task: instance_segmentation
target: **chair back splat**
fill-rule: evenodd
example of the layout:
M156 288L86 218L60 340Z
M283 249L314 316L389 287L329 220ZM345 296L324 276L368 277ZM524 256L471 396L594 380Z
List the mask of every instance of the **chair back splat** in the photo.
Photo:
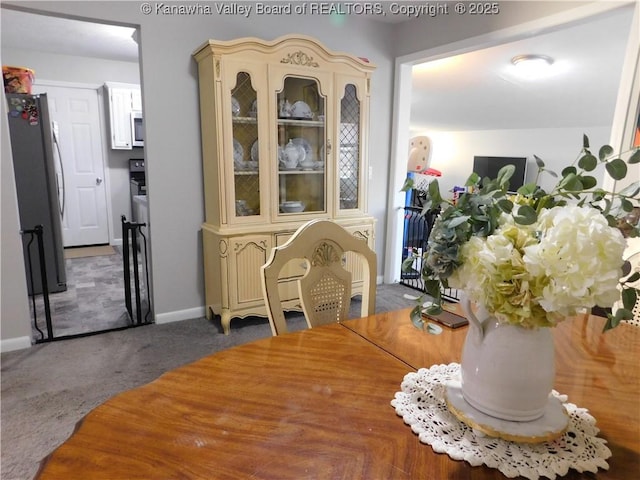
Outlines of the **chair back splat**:
M302 259L305 263L306 273L297 280L299 297L308 326L312 327L340 321L348 318L352 293L352 276L350 271L345 268L345 255L349 252L354 252L363 265L364 279L362 294L361 317L375 313L377 261L376 253L367 245L366 241L354 236L337 223L322 219L315 219L301 226L286 243L273 249L270 257L261 269L263 292L273 335L288 333L278 282L282 268L292 259Z

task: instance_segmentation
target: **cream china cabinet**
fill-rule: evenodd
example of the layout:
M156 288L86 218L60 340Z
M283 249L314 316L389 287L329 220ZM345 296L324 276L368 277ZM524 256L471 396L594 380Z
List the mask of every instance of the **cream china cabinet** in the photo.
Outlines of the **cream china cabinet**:
M205 287L207 315L221 314L223 330L228 334L231 318L266 315L261 286L260 267L266 262L272 248L285 242L300 225L314 218L331 218L374 247L374 220L367 212L367 147L370 77L375 67L367 61L347 54L331 52L312 38L296 35L269 41L247 38L230 41L208 41L193 53L198 62L205 199L205 221L203 228ZM295 279L304 273L304 265L291 264L281 279L281 296L287 309L300 310ZM353 257L344 259L353 274L355 294L361 292L362 272Z

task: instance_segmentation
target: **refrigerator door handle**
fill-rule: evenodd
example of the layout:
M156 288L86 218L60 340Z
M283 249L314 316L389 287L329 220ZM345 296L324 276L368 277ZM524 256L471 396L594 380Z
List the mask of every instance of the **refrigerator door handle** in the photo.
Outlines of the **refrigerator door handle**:
M52 128L53 138L58 154L58 159L60 167L62 189L60 190L60 184L57 185L58 201L60 209L61 214L61 218L64 219L66 195L65 182L64 167L63 163L60 149L58 135L59 137L59 126L57 121L52 121ZM58 182L58 176L56 172L56 182ZM61 197L60 193L61 190L62 195Z

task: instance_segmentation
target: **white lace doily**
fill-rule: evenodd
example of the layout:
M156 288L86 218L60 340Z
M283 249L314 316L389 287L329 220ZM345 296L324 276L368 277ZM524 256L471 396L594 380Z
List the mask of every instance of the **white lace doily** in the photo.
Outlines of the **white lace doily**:
M535 480L543 476L552 480L567 473L570 468L582 472L597 472L598 468L609 470L606 460L612 455L605 440L597 437L599 430L595 425L595 419L584 409L567 402L566 396L553 392L562 402L570 418L566 432L554 441L535 444L517 443L478 434L454 416L448 409L445 402L446 383L460 379L460 364L452 363L448 365L435 365L430 368L408 373L401 384L402 392L397 392L391 403L397 413L419 438L420 442L430 445L436 453L447 453L453 460L463 460L474 466L484 465L497 469L508 478L520 476Z

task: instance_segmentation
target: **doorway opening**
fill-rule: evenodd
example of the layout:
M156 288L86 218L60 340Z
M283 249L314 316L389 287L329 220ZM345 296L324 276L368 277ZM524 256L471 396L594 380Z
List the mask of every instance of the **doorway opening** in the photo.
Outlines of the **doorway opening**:
M62 18L48 12L23 11L20 7L3 5L2 23L3 39L2 51L3 61L32 67L35 71L34 93L48 92L50 97L67 89L81 90L88 86L97 97L97 122L99 131L84 135L82 131L88 132L84 124L58 119L58 133L61 138L66 127L78 134L67 149L73 152L82 146L77 140L84 141L87 148L95 146L100 135L103 143L95 154L103 159L103 172L92 171L90 183L105 190L106 208L100 208L107 220L95 221L102 213L85 209L97 196L85 185L79 185L82 192L69 201L69 195L64 197L68 214L69 202L76 200L76 218L80 219L80 235L69 235L64 244L64 263L67 275L67 291L50 294L50 311L55 339L92 334L136 325L126 307L124 269L125 264L121 217L133 218L129 186L129 158L144 158L144 149L115 150L111 148L108 97L104 86L107 82L140 83L140 50L136 26L115 26L93 21ZM32 318L32 337L35 342L47 336L43 297L36 294L29 302L32 317L36 317L38 329ZM66 188L68 195L74 187L68 176L75 170L80 173L86 169L81 159L74 158L71 166L65 164ZM106 227L99 238L86 236L87 225L98 223ZM149 281L141 281L142 305L149 305ZM136 271L140 270L139 279L148 278L141 260L148 260L148 255L139 254ZM62 219L63 229L69 229L72 215ZM149 313L143 323L152 321L153 316L149 308ZM149 237L146 227L138 227L145 230L146 241ZM64 148L60 148L62 157L66 157ZM31 32L25 40L24 31ZM132 284L129 290L136 291Z
M577 131L575 138L580 142L585 129L594 129L605 144L611 136L616 94L620 81L608 89L607 104L597 103L605 108L606 114L585 115L581 118L604 118L602 124L551 124L550 117L558 123L561 115L549 115L538 124L519 124L513 119L505 126L505 119L512 119L513 109L502 113L498 105L500 97L490 96L488 87L478 97L483 101L472 104L470 96L472 85L468 84L459 90L453 89L453 82L447 83L445 74L441 76L446 87L440 95L431 76L430 89L415 92L413 82L414 66L428 62L447 71L453 71L452 65L482 67L457 76L462 79L477 78L476 84L488 85L480 81L490 79L490 89L519 91L525 95L511 102L522 119L532 119L539 105L529 106L532 100L540 104L558 90L565 96L570 87L558 88L559 82L554 82L547 93L533 94L534 86L530 84L521 87L501 71L489 71L485 66L489 57L468 61L476 53L485 55L494 51L505 53L512 47L523 47L525 41L532 41L530 48L535 50L542 45L551 47L551 40L571 28L595 26L597 22L624 16L627 27L631 22L634 6L615 7L599 2L517 26L408 55L396 59L395 106L392 161L388 195L387 240L387 256L385 260L385 283L400 282L402 262L406 255L404 232L406 197L400 190L408 174L408 158L410 138L417 135L428 135L433 143L433 168L442 172L442 177L438 179L441 192L451 198L456 186L462 186L473 169L473 149L501 147L518 149L510 153L500 152L495 155L522 153L533 158L534 153L546 159L542 146L561 158L568 150L572 159L575 154L575 142L568 146L559 141L538 141L535 146L528 143L538 135L549 140L549 132L573 129ZM592 79L584 83L595 86L601 91L596 95L584 94L581 101L557 101L553 109L568 113L577 111L576 105L595 105L594 99L602 100L604 89L602 80ZM608 56L610 60L623 58L629 32L622 27L617 30L617 48L610 51ZM431 105L420 107L420 112L429 114L428 123L415 123L416 101L430 96ZM571 59L578 61L596 58L589 49L589 55L576 55ZM436 96L438 101L448 99L449 105L444 107L433 102ZM504 131L505 135L499 138L486 133ZM574 80L572 92L579 92L579 82ZM432 75L439 75L443 71L433 68ZM592 35L586 35L603 45L602 41ZM479 120L479 125L469 125L473 120ZM605 69L613 79L611 72L617 69ZM565 47L571 42L557 42ZM508 55L504 57L508 61L513 57ZM589 73L594 70L582 67ZM530 171L535 177L535 167ZM451 59L460 61L447 63ZM468 107L466 114L461 110ZM568 48L562 51L568 55Z

